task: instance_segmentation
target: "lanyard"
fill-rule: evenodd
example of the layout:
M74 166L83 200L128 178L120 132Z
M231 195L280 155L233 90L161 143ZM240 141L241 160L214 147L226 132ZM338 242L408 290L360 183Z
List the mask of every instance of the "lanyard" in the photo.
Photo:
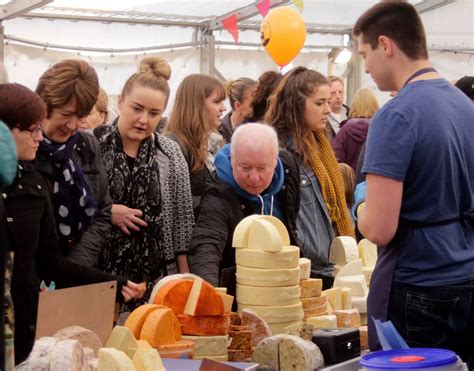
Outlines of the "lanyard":
M415 78L421 75L431 72L438 72L432 67L425 67L427 68L423 68L417 71L408 78L404 84L402 88L406 86L409 83Z

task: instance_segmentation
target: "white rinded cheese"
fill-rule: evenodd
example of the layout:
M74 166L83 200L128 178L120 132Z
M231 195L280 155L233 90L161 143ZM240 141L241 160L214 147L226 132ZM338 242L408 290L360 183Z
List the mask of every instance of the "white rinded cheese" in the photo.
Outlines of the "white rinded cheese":
M263 286L267 287L286 286L293 286L298 284L300 271L298 267L291 269L265 269L249 268L237 265L236 272L236 279L238 284L253 286Z
M193 284L186 303L183 313L189 315L194 316L196 311L197 303L199 299L203 283L203 279L199 277L196 277L193 282Z
M356 259L359 259L357 243L353 237L345 236L340 236L335 238L332 242L330 247L329 262L337 265L342 266Z
M362 259L356 259L345 265L341 267L341 268L335 277L336 280L337 278L338 277L349 276L358 275L362 275L363 273Z
M306 258L301 258L299 259L300 275L300 280L305 280L310 278L311 268L311 260L310 260Z
M353 296L352 299L352 306L353 308L358 309L359 313L367 313L367 296L362 296L364 297L358 296Z
M102 343L100 339L97 334L92 331L80 326L69 326L55 332L52 336L62 340L70 339L79 341L83 347L91 348L94 352L96 358L98 354L98 350L102 347Z
M249 249L261 250L275 253L281 251L283 247L283 243L280 234L277 229L273 224L266 220L260 219L255 219L250 225L248 244Z
M290 305L300 303L300 286L268 287L250 286L237 284L236 291L237 302L240 304L257 305Z
M337 328L337 317L334 315L321 315L323 316L318 316L310 317L306 318L306 323L310 324L311 325L315 328Z
M112 370L117 371L137 371L131 359L123 352L113 348L102 348L99 350L98 365L97 371L108 371Z
M350 288L353 296L366 296L368 293L367 283L363 274L358 275L348 276L341 276L343 277L337 276L334 282L334 287L345 287Z
M136 352L133 358L133 363L137 371L166 371L160 356L156 349L141 349Z
M237 305L240 313L244 308L248 308L253 310L259 315L269 324L278 323L282 323L299 321L303 318L303 314L302 303L297 304L284 306L263 306Z
M86 366L86 365L82 344L77 340L68 339L60 341L55 345L51 353L50 358L50 371L78 370L83 370Z
M189 340L193 341L195 345L194 358L197 356L220 356L224 354L227 354L227 350L229 338L228 335L220 336L200 336L182 335L183 340Z
M344 287L345 288L341 288L342 308L344 310L352 309L352 304L351 306L352 300L352 292L350 288Z
M359 242L358 247L359 255L362 260L362 264L365 266L374 267L376 263L377 259L377 246L368 240L364 239Z
M290 246L283 246L282 250L275 253L252 249L236 249L236 264L239 265L252 268L273 269L284 269L295 268L299 266L300 249L296 246Z
M339 310L343 309L342 306L342 299L341 288L339 287L333 287L333 288L322 291L327 295L328 301L330 305L332 310Z
M138 347L137 341L133 335L129 328L122 326L115 326L112 331L112 332L104 346L106 348L114 348L121 351L125 353L132 359L134 354Z

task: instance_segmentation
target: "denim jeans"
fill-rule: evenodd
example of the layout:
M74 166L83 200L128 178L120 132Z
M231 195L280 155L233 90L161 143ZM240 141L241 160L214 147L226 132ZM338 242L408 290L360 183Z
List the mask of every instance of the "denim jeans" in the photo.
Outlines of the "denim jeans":
M430 287L418 286L396 282L392 283L388 312L388 318L407 342L410 347L427 347L448 349L455 352L470 366L469 370L473 369L474 363L474 342L472 338L474 334L474 280L460 284L445 286Z

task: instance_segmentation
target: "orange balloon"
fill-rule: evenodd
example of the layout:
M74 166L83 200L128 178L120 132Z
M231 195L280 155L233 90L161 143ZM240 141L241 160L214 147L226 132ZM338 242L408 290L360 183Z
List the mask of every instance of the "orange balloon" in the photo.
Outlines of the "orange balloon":
M288 7L280 7L270 11L263 20L261 26L261 41L266 51L276 64L282 67L288 64L297 56L304 45L306 37L306 29L304 21L298 12Z

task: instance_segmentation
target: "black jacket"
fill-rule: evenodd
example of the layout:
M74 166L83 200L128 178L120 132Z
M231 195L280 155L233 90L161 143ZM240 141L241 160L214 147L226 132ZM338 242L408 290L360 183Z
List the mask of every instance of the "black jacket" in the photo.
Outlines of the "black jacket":
M25 359L31 350L34 342L38 300L40 288L40 280L55 281L57 288L89 284L93 283L118 280L120 285L126 284L126 279L102 272L98 270L76 264L64 258L59 252L55 221L47 184L41 174L37 172L31 163L24 162L11 188L4 194L7 219L8 236L15 255L14 260L12 283L12 295L15 312L15 358L17 364ZM122 289L118 288L118 294Z
M75 241L72 247L63 245L60 248L61 252L70 260L82 265L91 266L97 266L99 257L106 244L111 228L111 216L112 200L109 194L107 174L100 158L99 145L96 139L93 135L83 132L79 132L81 136L74 153L75 159L82 169L88 184L96 200L98 211L94 218L93 223L81 237L80 241ZM52 192L53 177L52 179L53 165L47 158L38 158L36 162L36 169L51 183L49 188Z
M254 213L254 209L247 200L237 195L232 187L218 178L214 172L208 182L206 191L201 200L201 211L191 241L188 256L191 272L198 275L215 286L220 284L222 269L235 267L235 252L232 246L233 233L238 223L245 217ZM284 185L278 195L281 201L281 208L286 217L288 230L292 245L298 245L296 230L296 219L298 214L300 200L299 177L299 168L293 156L283 149L280 153L280 158L283 164L285 175ZM228 293L233 294L236 287L228 287Z

